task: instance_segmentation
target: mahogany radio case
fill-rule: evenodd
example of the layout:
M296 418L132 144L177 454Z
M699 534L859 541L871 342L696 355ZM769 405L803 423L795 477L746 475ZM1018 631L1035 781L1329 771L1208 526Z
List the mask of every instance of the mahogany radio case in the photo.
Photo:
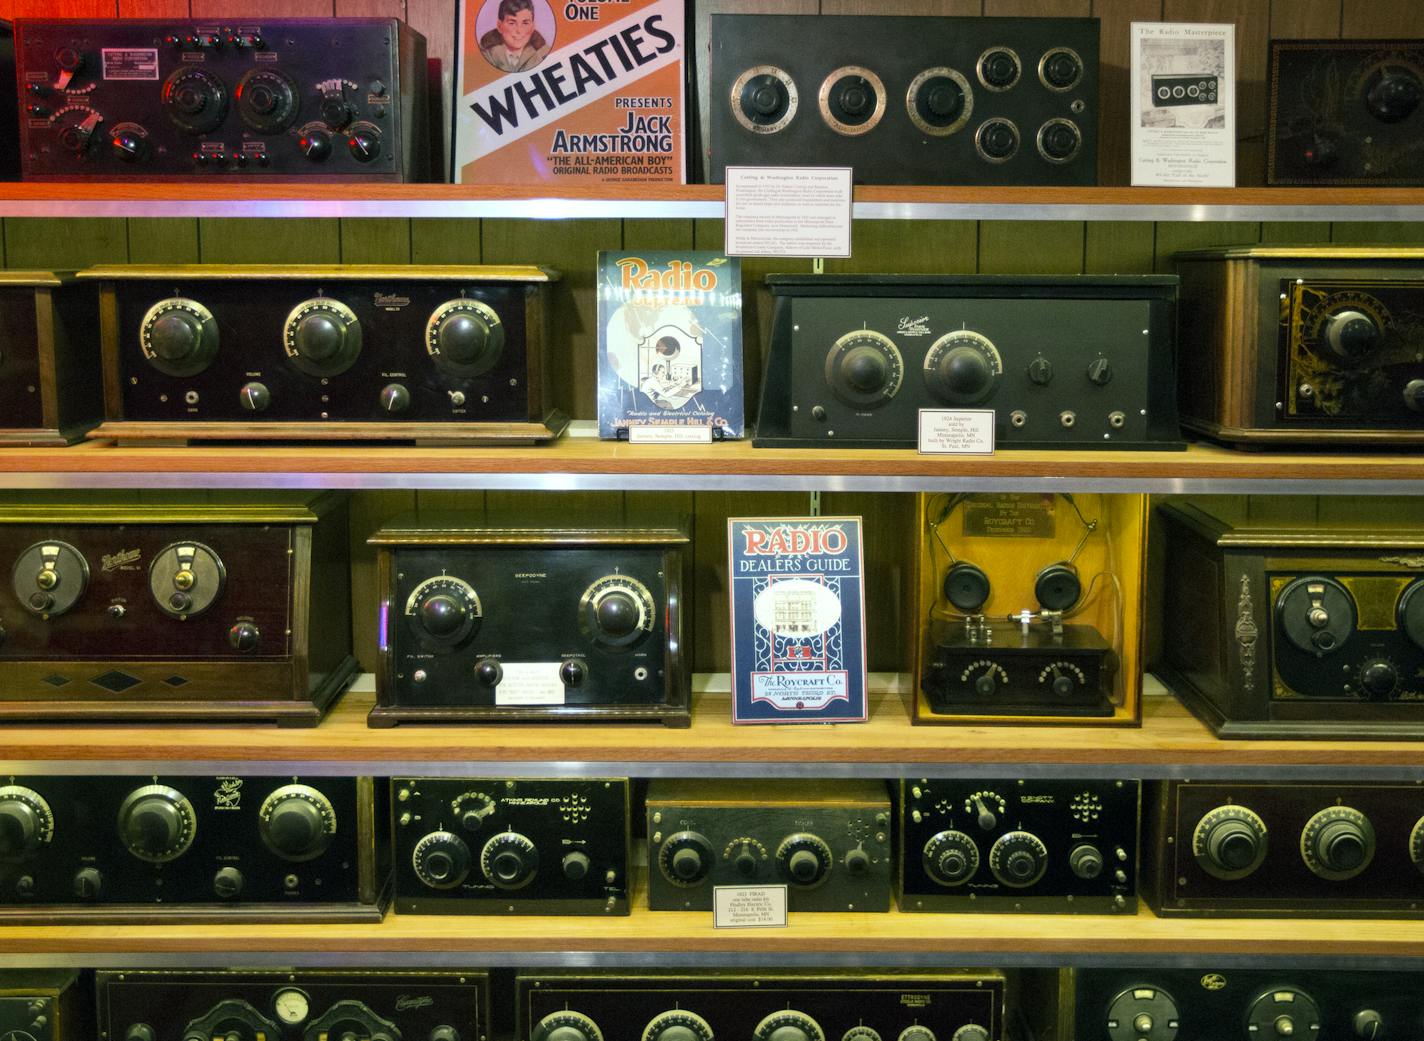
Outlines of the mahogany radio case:
M106 422L89 436L136 444L162 442L379 439L427 444L524 444L553 440L565 429L567 417L549 406L544 359L549 285L559 273L533 266L186 266L129 265L90 269L79 276L100 284Z
M0 720L50 722L103 719L128 721L266 720L289 726L313 726L360 671L351 651L348 504L343 494L267 493L261 499L161 504L111 500L80 504L36 499L0 507L0 558L10 580L0 585Z
M71 274L44 271L0 270L0 393L0 446L43 447L66 445L79 440L103 418L98 341L99 330L97 294L93 286L76 284Z
M589 721L658 722L681 728L690 725L690 670L685 661L684 633L690 630L682 586L691 537L685 520L664 519L637 524L619 518L588 517L577 523L555 516L426 513L396 519L375 534L381 636L377 674L377 701L368 718L373 727L405 722Z
M1178 254L1175 261L1183 283L1179 399L1182 426L1208 438L1246 446L1305 445L1312 446L1357 445L1380 449L1424 446L1424 249L1416 247L1290 246L1240 246Z
M0 1036L19 1041L76 1041L95 1037L92 980L89 973L71 970L49 969L45 970L0 970Z

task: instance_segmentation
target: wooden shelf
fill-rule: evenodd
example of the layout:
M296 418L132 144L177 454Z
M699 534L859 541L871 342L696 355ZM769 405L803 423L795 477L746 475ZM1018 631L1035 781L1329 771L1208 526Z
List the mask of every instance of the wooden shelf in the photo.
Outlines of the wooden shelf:
M283 729L268 725L170 725L157 743L151 726L122 723L84 726L8 725L0 773L89 772L198 774L228 772L316 774L460 774L690 776L907 776L985 774L1151 777L1424 777L1424 746L1417 742L1220 741L1149 677L1144 726L1139 729L1059 726L913 726L904 701L904 677L872 676L871 718L866 724L814 726L733 726L724 675L700 678L699 686L718 688L694 694L693 727L681 730L644 725L435 725L369 729L364 719L374 700L368 674L315 729Z
M387 916L383 923L359 925L278 924L0 927L0 966L44 967L65 964L205 966L214 965L391 964L396 958L403 965L586 964L590 956L618 955L620 965L648 959L663 965L810 964L874 959L877 964L1032 963L1059 965L1126 957L1139 961L1195 957L1412 959L1424 956L1424 929L1419 922L1386 921L1232 920L1161 920L1144 908L1137 915L1107 916L900 914L791 914L787 929L714 930L710 912L636 912L625 918L579 917Z
M264 183L225 181L216 175L211 182L30 182L0 184L0 217L239 217L272 218L326 217L465 218L717 218L723 215L724 188L720 185L644 186L622 191L606 186L579 188L560 184L557 197L547 187L371 184ZM1159 221L1424 221L1424 189L1219 188L1215 189L1134 188L1130 187L1040 188L934 186L862 186L856 189L854 215L859 219Z
M1046 491L1155 492L1159 493L1418 494L1424 491L1424 466L1418 453L1371 454L1238 451L1199 443L1183 451L1003 451L988 457L923 456L909 450L757 449L747 440L699 446L637 446L586 436L592 423L573 423L574 433L544 447L427 448L362 445L119 447L107 441L89 441L68 448L0 450L0 488L174 488L273 487L647 490Z

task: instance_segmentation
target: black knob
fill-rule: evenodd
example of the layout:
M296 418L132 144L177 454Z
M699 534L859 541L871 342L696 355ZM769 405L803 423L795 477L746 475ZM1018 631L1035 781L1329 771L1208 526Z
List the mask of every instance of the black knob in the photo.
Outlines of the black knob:
M1424 379L1413 379L1408 382L1403 391L1404 404L1411 410L1417 412L1424 411Z
M951 1037L951 1041L992 1041L988 1032L983 1026L975 1024L969 1024L958 1029Z
M946 880L955 881L961 880L966 876L971 862L962 849L951 848L943 851L938 858L936 864L939 875Z
M1355 1037L1367 1041L1378 1041L1384 1037L1382 1016L1374 1009L1364 1009L1357 1012L1352 1019L1352 1027Z
M1078 150L1081 144L1081 135L1074 126L1065 121L1056 121L1045 127L1041 135L1040 140L1044 155L1051 160L1062 161L1071 158Z
M413 852L412 861L416 875L427 886L437 889L451 889L456 887L467 877L471 863L470 849L463 840L454 834L444 831L427 834L417 843Z
M110 140L111 148L115 156L125 162L137 162L147 157L147 142L142 136L131 131L122 131L111 135Z
M733 866L737 873L744 877L754 877L758 872L760 862L749 846L744 845L733 860Z
M852 349L844 358L841 368L844 378L849 387L862 394L874 393L885 386L889 375L887 361L883 353L871 347L858 347Z
M1018 146L1018 135L1013 125L1002 119L993 119L983 124L978 134L978 140L980 148L986 157L995 160L1006 160L1014 154Z
M1036 385L1044 386L1049 384L1053 377L1053 367L1051 362L1046 358L1039 356L1030 361L1027 367L1027 378Z
M38 848L42 821L33 806L19 799L6 799L0 802L0 857L11 859L22 857Z
M1212 860L1227 870L1240 870L1253 862L1259 849L1259 840L1256 832L1243 822L1233 821L1222 825L1212 830L1208 850Z
M380 135L373 130L359 130L349 135L347 142L349 153L359 162L366 163L374 160L379 156L381 149L381 142Z
M982 352L970 347L954 347L943 355L938 364L938 375L940 383L957 397L972 399L982 395L992 385L995 375L988 360Z
M1363 865L1371 854L1372 841L1358 824L1351 820L1336 820L1328 823L1319 830L1313 842L1314 850L1319 861L1332 871L1354 871Z
M320 104L322 120L334 129L340 130L346 126L351 120L353 113L352 107L342 94L329 94L324 96Z
M679 879L686 881L691 881L701 877L705 874L706 868L702 852L694 847L689 846L679 849L673 853L669 860L672 873Z
M565 855L562 859L562 869L565 877L571 880L580 880L586 876L590 867L589 857L581 851L574 851Z
M1006 50L996 49L984 55L979 64L980 75L984 83L992 88L1002 90L1013 84L1019 76L1020 66L1014 54Z
M1005 863L1005 872L1007 876L1016 880L1026 880L1032 878L1037 870L1037 861L1031 853L1026 851L1017 851L1010 854Z
M280 855L288 859L304 858L314 850L324 848L329 838L328 823L320 806L307 798L291 797L282 800L270 810L264 829L264 837L270 847Z
M229 866L221 868L215 875L213 882L213 890L216 896L222 899L232 899L240 894L244 883L243 875L237 868Z
M997 685L994 670L990 668L974 679L973 686L976 694L983 697L990 697L997 691Z
M448 638L460 630L466 619L466 609L455 597L445 594L438 594L423 601L418 608L420 624L429 634L438 638Z
M325 361L335 356L341 349L344 338L344 331L338 320L328 314L314 313L300 319L295 329L294 338L296 350L305 357L315 361Z
M456 363L465 364L475 361L483 352L488 341L489 330L486 324L467 312L456 312L440 322L436 334L436 339L441 355Z
M1086 374L1089 381L1096 386L1104 386L1111 382L1113 375L1113 368L1108 358L1099 357L1091 361L1087 367Z
M73 47L61 47L55 51L54 61L61 70L72 72L78 71L83 66L83 54Z
M502 679L502 668L498 661L491 659L483 659L477 663L474 670L477 682L488 689L492 689L498 686Z
M237 623L230 627L228 634L229 644L236 650L240 652L249 652L256 649L260 641L260 633L256 625L250 622L243 621Z
M1043 64L1043 75L1045 80L1051 87L1062 90L1067 89L1076 84L1082 74L1082 64L1074 54L1065 50L1051 52Z
M1102 872L1104 865L1103 856L1097 848L1089 844L1082 844L1073 848L1069 856L1069 867L1078 878L1089 880L1097 878Z
M772 115L778 111L782 105L782 97L775 84L762 83L757 85L750 93L749 100L749 105L752 110L759 115L768 116Z
M192 812L185 799L173 789L160 790L141 790L130 795L120 809L119 830L128 849L140 858L158 861L169 859L184 852L192 837Z
M147 1024L141 1023L131 1024L125 1034L125 1041L156 1041L156 1035L152 1027Z
M383 410L389 413L398 413L406 411L411 405L411 396L409 391L404 385L393 383L383 388L380 394L380 403Z
M559 676L564 685L570 688L577 688L581 686L587 677L587 666L582 660L574 659L563 662L559 670Z
M1362 668L1360 676L1360 683L1369 696L1376 698L1385 698L1394 693L1398 685L1398 673L1396 668L1390 661L1377 659L1366 662Z
M636 598L627 592L613 591L602 597L598 602L595 613L597 625L607 635L614 638L620 638L628 636L638 628L640 620L640 610Z
M153 322L149 330L149 346L153 353L166 361L175 362L184 360L198 351L202 340L203 326L199 319L187 313L174 311L164 314Z
M515 889L525 886L533 879L539 864L538 852L532 841L523 835L510 831L495 836L486 843L481 856L481 868L487 879L500 888Z
M314 162L323 162L330 157L332 149L330 135L324 131L314 130L302 134L298 139L298 147L306 158Z
M1377 119L1385 123L1395 123L1403 121L1415 112L1424 96L1424 87L1415 75L1404 69L1387 69L1381 71L1367 90L1365 100L1367 110Z
M427 1041L461 1041L461 1036L456 1028L447 1024L441 1024L433 1028L430 1032Z
M1074 694L1077 688L1077 682L1070 674L1064 673L1053 678L1051 685L1051 689L1054 695L1065 698Z
M845 866L849 874L856 877L865 875L871 868L871 859L864 849L857 848L847 852L845 859Z
M934 81L925 92L925 106L930 114L942 120L947 120L957 116L963 105L963 91L953 80L944 79Z
M1324 339L1327 349L1341 361L1356 362L1366 359L1382 345L1383 335L1376 322L1371 316L1356 310L1345 310L1331 316L1326 326Z
M85 900L96 900L101 896L104 886L104 879L102 874L98 869L91 867L85 867L76 872L73 878L73 891L78 898Z
M263 412L269 407L271 400L270 390L261 382L248 382L242 386L239 392L239 400L243 409L252 412Z

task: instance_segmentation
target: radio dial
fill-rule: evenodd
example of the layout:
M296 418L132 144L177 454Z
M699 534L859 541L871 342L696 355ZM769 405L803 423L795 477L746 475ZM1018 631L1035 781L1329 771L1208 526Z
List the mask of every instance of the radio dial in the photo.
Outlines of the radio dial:
M1062 118L1055 118L1046 122L1040 127L1037 137L1037 147L1041 157L1053 164L1066 164L1078 155L1082 144L1082 134L1077 125L1070 120Z
M569 1010L548 1014L540 1020L531 1033L530 1041L603 1041L602 1031L591 1018L581 1013Z
M1372 824L1364 814L1350 807L1334 806L1318 812L1306 824L1302 830L1300 844L1301 855L1312 872L1318 876L1333 881L1349 879L1361 873L1371 862L1375 852L1375 834Z
M1293 1041L1316 1041L1320 1034L1321 1017L1317 1004L1307 993L1294 988L1272 989L1258 996L1248 1008L1246 1018L1246 1036L1253 1038L1289 1038Z
M847 1030L842 1036L841 1041L882 1041L880 1033L869 1026L859 1025Z
M945 403L959 405L980 403L992 394L1003 371L1001 356L992 341L978 333L964 330L945 335L932 344L924 359L924 378L932 394Z
M641 1041L713 1041L713 1032L710 1026L702 1017L684 1010L670 1010L659 1014L650 1021L643 1031Z
M754 1041L825 1041L825 1036L819 1024L807 1014L794 1010L786 1010L773 1013L761 1020L754 1031Z
M947 886L957 886L969 880L977 872L980 862L980 855L976 844L970 836L958 830L945 830L929 838L922 851L922 864L927 874L937 883Z
M580 599L580 618L582 631L598 643L615 648L630 647L651 632L655 623L655 607L652 595L643 584L630 576L614 574L599 579L586 588Z
M323 121L335 130L341 130L353 119L354 111L350 103L345 96L344 89L339 89L324 94L320 103L320 112Z
M1424 379L1412 379L1406 385L1403 391L1403 397L1406 407L1415 412L1424 411Z
M897 1041L936 1041L936 1034L927 1026L916 1024L903 1029L898 1036Z
M1018 82L1021 74L1021 63L1017 53L1005 47L995 47L985 52L978 61L978 77L983 85L990 90L998 92L1009 90Z
M349 153L358 163L369 163L378 158L381 152L382 135L377 127L368 123L359 123L348 132L346 140Z
M148 142L144 135L132 129L114 130L109 137L109 143L112 154L122 162L135 163L147 159L149 154Z
M356 1000L346 999L335 1002L328 1010L308 1024L302 1035L302 1041L327 1041L334 1038L343 1041L401 1041L401 1032L396 1024L380 1016L364 1003Z
M0 860L20 860L24 859L52 840L54 827L53 813L47 802L37 791L21 786L11 785L0 788Z
M153 863L167 862L181 856L190 846L195 836L197 825L193 806L182 793L169 786L155 784L135 789L122 803L118 815L118 828L120 837L129 852L140 859Z
M1039 881L1046 870L1048 859L1048 850L1036 835L1026 831L1011 831L999 837L990 848L989 861L991 871L1002 884L1014 888L1025 888Z
M164 547L154 558L149 571L150 592L157 606L171 617L183 619L204 613L219 598L225 586L225 567L220 557L210 548L197 542L178 542Z
M969 1024L959 1028L951 1037L951 1041L992 1041L988 1032L984 1027L976 1024Z
M509 831L492 837L485 845L481 854L481 870L488 881L500 889L513 890L523 888L532 880L538 868L539 858L535 844L527 837L517 832Z
M188 1023L184 1029L181 1041L212 1041L216 1038L225 1041L257 1041L283 1037L280 1028L248 1002L238 999L226 999L211 1008L206 1014Z
M1305 576L1294 580L1282 589L1276 603L1277 618L1287 640L1301 651L1319 657L1332 653L1343 645L1355 631L1356 611L1353 597L1341 583L1323 576Z
M1225 880L1240 879L1250 874L1260 866L1267 853L1267 831L1265 823L1257 814L1243 806L1227 805L1211 810L1199 820L1193 834L1193 852L1198 865L1210 875Z
M407 599L404 612L422 641L436 650L450 650L462 643L474 633L482 617L482 606L476 591L463 580L450 576L441 576L425 580L415 587Z
M162 373L174 376L194 375L204 370L216 355L219 345L219 335L216 321L210 311L198 301L176 297L159 301L147 311L140 324L140 347L147 361Z
M960 130L969 120L973 107L973 95L969 83L960 72L944 65L920 71L908 88L906 103L909 116L914 125L923 132L932 136L945 137Z
M73 545L59 541L42 541L28 546L17 558L11 574L12 588L17 600L34 614L50 617L61 615L73 607L87 590L90 574L86 559Z
M787 126L794 117L799 106L799 97L795 83L790 75L778 67L763 65L744 70L732 85L728 96L733 116L743 128L755 134L766 135L778 132Z
M488 305L480 301L468 299L454 299L441 304L430 316L426 329L426 351L440 368L453 374L464 376L477 376L486 373L499 362L504 347L504 327L497 313Z
M1179 1027L1179 1009L1172 995L1158 988L1143 986L1136 986L1123 991L1114 998L1107 1009L1106 1034L1109 1041L1175 1041Z
M276 134L288 128L296 117L299 105L297 88L290 78L281 72L270 68L254 68L245 73L239 80L235 90L235 100L240 117L250 128L264 134Z
M269 849L285 860L299 862L315 859L327 849L336 830L336 817L334 809L326 796L316 789L304 784L290 784L277 789L266 798L259 811L259 828L262 839Z
M1381 69L1376 75L1367 90L1365 98L1366 107L1372 116L1384 123L1397 123L1406 119L1416 111L1424 97L1424 88L1419 79L1411 70L1397 67Z
M433 889L446 890L458 887L468 875L471 864L471 854L468 846L459 836L444 830L427 834L418 841L412 851L412 865L416 875L422 883Z
M226 87L219 78L200 68L188 66L174 71L163 84L160 97L170 121L181 130L195 134L209 133L220 126L226 114L228 97Z
M1066 47L1051 50L1044 55L1040 62L1039 69L1040 78L1044 85L1055 91L1067 91L1078 85L1082 77L1084 69L1082 60L1076 52Z
M1365 361L1383 345L1383 334L1375 318L1359 310L1347 309L1330 316L1326 321L1324 331L1324 341L1329 352L1342 362L1358 364Z
M330 156L332 151L331 138L329 133L323 130L311 129L301 134L297 140L298 148L309 161L320 163L326 161Z
M674 885L688 887L699 885L710 871L714 857L713 851L707 839L696 831L682 831L669 836L659 848L658 863L663 876Z
M777 850L775 858L779 868L789 884L804 888L813 888L823 883L832 871L833 856L829 847L819 836L809 833L797 833L784 838Z
M287 357L298 370L312 376L323 377L338 375L351 367L359 356L362 345L362 325L348 306L334 299L319 297L302 302L290 312L284 323L283 342Z
M825 379L833 394L844 403L856 408L873 408L883 405L896 395L903 379L903 359L894 342L883 334L869 330L860 330L843 335L832 346L827 355L824 371Z

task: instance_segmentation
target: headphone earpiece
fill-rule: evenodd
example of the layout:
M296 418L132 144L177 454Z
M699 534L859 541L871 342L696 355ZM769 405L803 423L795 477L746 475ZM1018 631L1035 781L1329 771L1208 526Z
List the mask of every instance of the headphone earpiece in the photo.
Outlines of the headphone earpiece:
M971 614L978 613L989 597L991 589L990 581L986 573L979 567L969 562L959 561L947 569L943 582L943 591L945 599L958 610Z
M1082 596L1082 585L1076 567L1066 560L1050 564L1039 571L1035 578L1034 588L1035 598L1045 611L1065 611L1073 607Z

